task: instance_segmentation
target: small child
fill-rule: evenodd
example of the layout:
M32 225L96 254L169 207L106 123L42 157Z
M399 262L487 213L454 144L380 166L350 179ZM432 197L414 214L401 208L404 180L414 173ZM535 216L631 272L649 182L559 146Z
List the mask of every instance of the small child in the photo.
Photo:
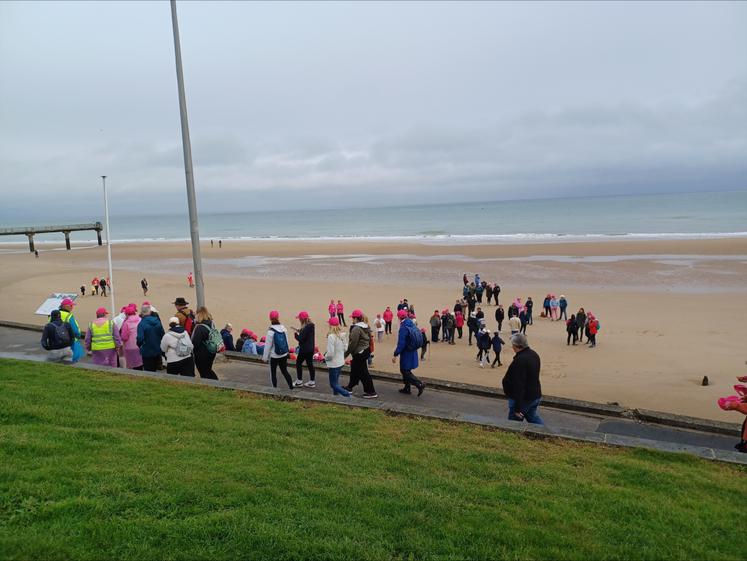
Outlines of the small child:
M425 328L421 328L421 332L423 337L423 345L421 348L421 353L420 357L421 361L425 361L426 359L426 355L428 346L430 343L426 334L426 332Z
M85 295L85 289L86 289L85 285L81 285L80 287L81 297L84 297Z

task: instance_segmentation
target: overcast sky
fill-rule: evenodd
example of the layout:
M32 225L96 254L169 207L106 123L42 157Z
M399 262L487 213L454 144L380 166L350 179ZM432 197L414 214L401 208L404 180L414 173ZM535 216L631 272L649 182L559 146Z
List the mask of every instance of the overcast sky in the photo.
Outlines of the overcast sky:
M747 189L747 2L521 3L218 3L182 2L178 4L198 203L202 211L254 210L290 206L319 208L628 193ZM108 175L114 214L185 210L186 202L169 2L1 2L0 8L0 219L32 215L39 204L77 216L100 210L100 174Z

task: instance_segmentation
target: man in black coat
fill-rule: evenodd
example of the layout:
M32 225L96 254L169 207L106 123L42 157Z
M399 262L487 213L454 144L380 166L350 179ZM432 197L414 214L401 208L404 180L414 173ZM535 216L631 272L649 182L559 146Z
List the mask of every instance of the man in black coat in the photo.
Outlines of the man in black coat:
M540 373L540 356L529 347L526 335L520 333L511 336L511 342L515 355L502 381L504 392L508 398L509 412L508 419L520 422L524 420L534 424L543 425L544 423L538 413L538 408L540 404L542 395L539 377Z

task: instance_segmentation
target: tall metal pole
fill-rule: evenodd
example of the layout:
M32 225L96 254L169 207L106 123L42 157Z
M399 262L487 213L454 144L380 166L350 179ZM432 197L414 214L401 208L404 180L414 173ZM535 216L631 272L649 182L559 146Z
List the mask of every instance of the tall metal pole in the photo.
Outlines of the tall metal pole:
M110 317L114 317L117 313L115 306L115 302L113 284L113 273L111 251L111 238L109 224L108 194L106 187L106 175L101 175L104 193L105 213L105 224L107 244L108 263L109 279L108 286L110 293L110 300L111 304Z
M177 76L183 149L190 224L190 229L197 303L197 307L205 305L204 288L202 269L198 221L194 184L191 145L188 122L181 53L176 6L176 0L171 0L171 9Z

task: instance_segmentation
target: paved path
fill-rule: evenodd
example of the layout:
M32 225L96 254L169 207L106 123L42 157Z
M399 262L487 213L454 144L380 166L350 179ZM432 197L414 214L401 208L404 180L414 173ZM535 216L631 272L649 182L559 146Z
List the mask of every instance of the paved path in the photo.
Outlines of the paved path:
M704 432L674 428L632 420L558 410L543 406L540 411L549 432L565 436L594 433L601 435L615 435L620 437L620 443L627 437L680 445L732 452L738 438L736 434L732 437ZM375 384L379 397L379 401L395 409L399 406L415 406L436 414L458 414L459 419L482 424L500 419L507 419L507 403L504 399L427 388L422 396L400 394L397 390L401 387L401 383L385 380L376 380ZM0 357L36 360L44 360L45 353L39 346L40 334L36 332L0 327ZM250 386L269 386L269 367L263 364L246 363L232 360L226 361L220 356L215 367L221 381ZM291 393L300 398L331 394L326 371L318 374L316 389L296 389ZM355 397L354 402L370 401ZM663 449L677 449L671 446L662 446ZM295 369L291 367L291 373L295 379ZM340 402L349 402L340 396Z

